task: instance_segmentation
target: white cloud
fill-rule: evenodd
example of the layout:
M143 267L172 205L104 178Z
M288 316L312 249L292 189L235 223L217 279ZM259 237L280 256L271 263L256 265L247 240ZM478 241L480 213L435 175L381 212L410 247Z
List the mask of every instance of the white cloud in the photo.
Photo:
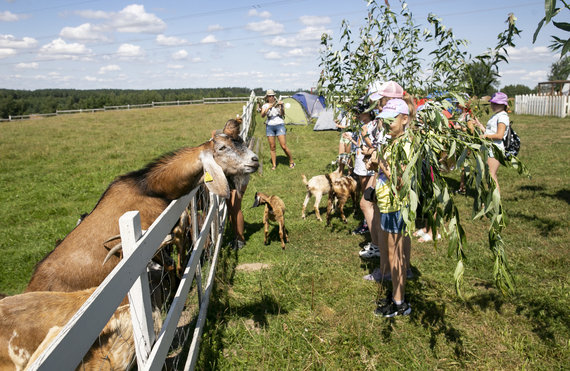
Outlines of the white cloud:
M14 49L6 48L0 48L0 59L2 59L16 54L16 52Z
M144 55L144 51L142 50L140 46L125 43L125 44L120 45L116 53L119 57L124 58L135 58L140 57Z
M521 78L524 80L538 80L545 81L547 76L548 71L546 70L536 70L528 73L524 76Z
M104 26L114 29L119 32L128 33L149 33L154 34L163 32L166 28L166 23L154 14L145 12L144 5L132 4L127 6L118 12L109 12L88 10L76 12L81 16L85 18L106 20L107 24Z
M30 63L19 63L14 67L17 69L38 69L39 65L37 62L32 62Z
M217 40L215 36L211 34L201 40L201 43L213 43L217 42Z
M526 85L532 85L547 80L547 75L549 71L541 69L533 70L529 70L522 68L524 69L513 69L505 70L500 72L502 83L502 85L515 85L520 83L524 81Z
M10 48L19 49L30 48L36 46L37 40L33 38L29 37L25 37L21 39L16 39L13 35L5 34L0 36L0 48Z
M191 59L191 62L196 63L204 61L201 59L203 58L197 57L195 57Z
M20 18L19 16L9 11L2 11L4 12L0 12L0 21L9 22L11 22L19 20Z
M106 41L109 39L101 32L101 28L93 25L89 23L85 23L77 27L64 27L60 32L59 36L68 39L80 40L85 41Z
M175 60L182 60L187 58L188 57L188 53L186 50L182 49L172 54L172 58Z
M281 36L277 36L269 40L266 40L266 43L273 46L284 47L289 47L294 46L295 41L291 38L286 38Z
M332 30L326 28L321 26L316 27L312 26L309 26L299 31L298 35L296 36L298 40L308 41L313 40L321 40L321 37L323 33L332 34Z
M66 43L63 39L59 38L41 47L40 54L64 58L73 58L91 53L91 50L84 45L79 43Z
M264 54L264 56L265 59L278 59L282 58L281 54L277 52L273 51L271 51Z
M307 26L310 26L323 25L331 23L331 19L327 16L301 16L300 19L301 23L302 23Z
M283 24L278 23L272 20L267 19L259 22L252 22L247 24L245 28L252 31L257 32L264 34L268 34L268 35L281 33L285 30Z
M184 67L184 65L178 64L169 64L167 67L167 68L172 69L183 69Z
M98 73L100 74L104 74L108 72L118 71L122 69L117 65L108 65L100 68Z
M263 18L267 18L271 17L271 13L267 11L264 11L260 12L255 9L251 9L248 13L249 16L257 16Z
M207 29L208 32L211 32L223 30L223 28L222 26L218 24L213 24L215 25L209 25Z
M188 42L187 41L187 40L172 36L171 37L160 34L161 35L157 35L156 40L157 44L162 45L169 46L173 46L180 45Z
M287 56L296 57L310 57L316 55L317 51L317 48L307 47L303 48L295 48L291 50L287 53Z
M507 51L509 55L508 58L510 62L516 62L520 61L525 62L532 62L530 61L542 62L545 60L554 60L555 54L548 47L544 46L538 46L533 48L525 47L517 48L507 47Z

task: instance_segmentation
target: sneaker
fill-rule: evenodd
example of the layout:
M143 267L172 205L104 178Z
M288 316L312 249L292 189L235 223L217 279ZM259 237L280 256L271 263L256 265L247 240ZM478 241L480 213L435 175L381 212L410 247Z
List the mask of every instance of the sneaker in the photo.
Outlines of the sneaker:
M374 269L372 273L364 276L363 278L364 280L380 282L385 281L391 281L391 274L389 273L382 275L379 267L378 267Z
M360 225L354 230L352 232L353 235L361 235L366 233L370 231L369 230L367 223L366 225L366 222L364 222Z
M378 246L372 244L368 244L365 249L359 252L359 256L364 259L369 259L373 258L380 257L380 252Z
M405 302L399 305L395 304L393 301L384 306L378 306L374 312L374 314L378 316L382 316L386 318L392 318L390 317L409 315L411 312L411 305Z

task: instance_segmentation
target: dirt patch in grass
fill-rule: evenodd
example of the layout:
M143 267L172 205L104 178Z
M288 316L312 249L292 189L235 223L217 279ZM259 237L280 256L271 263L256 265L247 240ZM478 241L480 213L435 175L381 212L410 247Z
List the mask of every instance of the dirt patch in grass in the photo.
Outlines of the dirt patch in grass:
M247 271L245 272L260 271L258 270L269 268L270 266L269 264L259 263L247 263L243 264L237 265L235 269L238 271Z

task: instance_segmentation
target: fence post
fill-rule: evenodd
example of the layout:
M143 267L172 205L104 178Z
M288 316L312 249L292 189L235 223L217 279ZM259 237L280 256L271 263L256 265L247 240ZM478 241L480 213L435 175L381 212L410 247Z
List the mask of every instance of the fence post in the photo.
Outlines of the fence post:
M153 326L150 288L146 269L144 269L133 285L128 294L130 306L130 311L133 327L133 334L137 359L138 368L142 369L146 361L151 350L151 346L155 339ZM122 215L119 220L120 231L123 254L125 259L129 257L135 250L137 241L142 235L140 215L138 211L131 211Z

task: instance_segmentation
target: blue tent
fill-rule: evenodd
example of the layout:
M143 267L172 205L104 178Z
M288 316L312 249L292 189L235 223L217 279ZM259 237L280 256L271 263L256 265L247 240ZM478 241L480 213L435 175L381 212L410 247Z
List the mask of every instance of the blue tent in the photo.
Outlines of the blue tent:
M302 104L305 110L311 118L318 117L321 111L326 107L324 97L322 96L318 96L313 94L302 92L298 92L291 97L296 100Z

